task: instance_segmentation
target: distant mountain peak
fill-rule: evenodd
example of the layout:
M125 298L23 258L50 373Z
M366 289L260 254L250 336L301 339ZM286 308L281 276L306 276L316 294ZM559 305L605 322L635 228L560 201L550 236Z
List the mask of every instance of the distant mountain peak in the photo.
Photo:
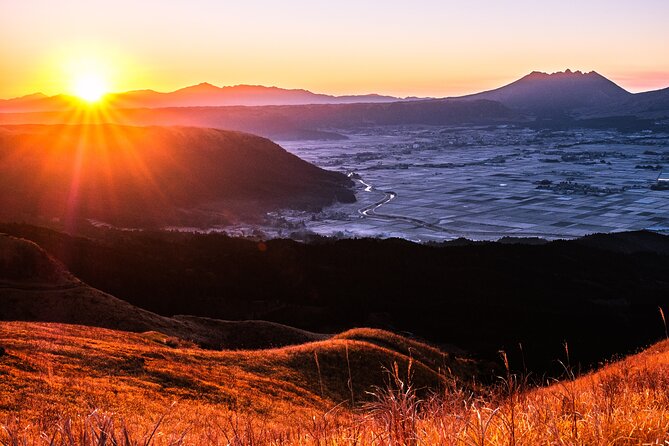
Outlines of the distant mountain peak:
M41 92L36 92L38 93L35 93L23 96L17 99L40 99L47 98L48 96Z
M598 107L629 97L630 93L595 71L583 72L579 70L573 71L569 68L564 71L549 73L535 71L505 86L485 92L463 97L467 99L485 99L498 101L510 108L542 114L550 114L570 112L578 109Z
M203 82L196 85L188 86L177 90L174 92L190 92L194 91L201 92L220 91L221 88L207 82Z

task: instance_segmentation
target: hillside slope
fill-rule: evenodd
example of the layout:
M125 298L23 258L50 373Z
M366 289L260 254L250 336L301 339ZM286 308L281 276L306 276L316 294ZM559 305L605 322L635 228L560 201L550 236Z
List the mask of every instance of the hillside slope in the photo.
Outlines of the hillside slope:
M62 125L46 126L0 126L0 188L14 192L0 196L0 218L15 220L41 218L71 224L80 219L94 219L121 226L137 227L179 225L207 226L243 219L261 218L267 211L279 208L318 209L338 201L354 201L350 180L342 174L323 170L298 158L267 139L247 134L200 128L133 127L110 125Z
M474 364L449 356L437 357L442 365L437 372L416 356L431 358L431 349L413 345L413 357L355 338L370 337L393 345L394 338L366 331L344 333L340 338L279 349L250 352L214 352L182 347L168 347L156 341L156 333L135 334L70 325L13 323L0 323L0 345L6 349L0 359L0 440L6 444L73 444L66 441L84 433L134 438L147 445L151 430L157 432L154 444L279 444L290 445L359 444L407 445L412 444L486 444L490 445L577 444L661 444L667 439L669 406L669 340L576 379L567 365L564 379L539 387L527 387L521 376L509 375L486 389L465 386L452 380L463 373L472 373ZM426 385L442 389L434 394L415 393Z
M538 373L559 373L561 369L554 359L562 353L564 340L570 343L573 362L587 368L618 353L630 352L656 339L663 333L657 307L669 308L669 237L651 233L608 234L578 240L533 244L477 243L428 246L401 240L325 240L303 243L290 240L269 240L260 251L257 242L212 234L137 233L95 230L86 239L26 225L0 225L0 230L35 241L65 263L78 276L91 285L161 315L187 314L226 319L263 319L318 332L338 332L352 327L369 326L409 332L436 343L459 346L467 351L497 359L499 349L507 349L515 364L521 363L518 343L522 343L527 368Z
M370 399L366 392L387 382L387 372L397 364L399 373L406 377L408 372L419 388L437 388L453 378L468 382L481 371L477 364L439 351L419 343L412 344L412 354L404 353L396 344L400 339L380 331L376 331L377 338L387 340L383 348L375 343L354 339L356 332L352 331L337 338L277 349L250 351L215 351L164 344L160 333L132 333L73 325L14 322L0 322L0 344L6 351L0 362L0 420L9 415L20 415L22 419L36 421L57 410L58 416L77 416L92 405L125 416L148 420L166 411L172 401L176 401L181 423L193 423L205 414L220 416L235 410L277 418L343 405Z
M204 347L220 349L261 349L303 343L327 338L326 336L270 322L260 321L227 321L186 316L165 317L139 308L89 286L75 277L59 262L34 243L24 240L0 234L0 320L54 322L84 325L92 327L102 327L134 332L163 332L162 338L170 342L193 342Z

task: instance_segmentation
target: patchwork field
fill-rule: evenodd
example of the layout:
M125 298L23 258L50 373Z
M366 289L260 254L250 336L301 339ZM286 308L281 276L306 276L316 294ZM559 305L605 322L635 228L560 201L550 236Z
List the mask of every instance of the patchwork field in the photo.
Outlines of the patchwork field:
M400 237L420 241L445 240L463 236L475 239L497 239L504 236L536 236L550 239L576 237L592 233L647 229L666 232L669 228L669 202L667 191L651 189L660 173L669 168L669 135L649 132L626 133L610 130L582 130L556 131L509 127L470 127L456 128L405 126L365 129L347 133L348 141L282 142L282 146L300 157L321 167L358 175L357 203L335 206L316 216L289 214L283 216L292 224L279 229L286 235L299 229L328 235ZM397 196L363 217L359 210L385 199L385 191Z

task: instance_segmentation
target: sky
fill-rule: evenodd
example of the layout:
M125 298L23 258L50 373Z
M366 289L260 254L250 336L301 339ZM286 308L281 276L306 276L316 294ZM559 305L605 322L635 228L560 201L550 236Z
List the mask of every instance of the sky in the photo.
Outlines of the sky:
M40 92L50 95L70 92L78 75L88 72L104 77L106 87L113 92L140 89L168 91L202 82L223 85L249 84L308 89L317 92L337 94L381 93L402 96L454 96L494 88L508 83L532 71L594 70L634 92L669 87L669 0L606 1L602 0L461 0L327 0L238 1L218 0L0 0L0 99Z

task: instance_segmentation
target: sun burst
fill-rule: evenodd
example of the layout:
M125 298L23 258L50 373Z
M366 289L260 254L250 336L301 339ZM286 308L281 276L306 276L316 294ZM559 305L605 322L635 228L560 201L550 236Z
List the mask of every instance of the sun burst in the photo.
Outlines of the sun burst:
M100 101L108 92L108 86L103 76L93 73L81 73L74 79L72 90L75 95L81 99L89 103L95 103Z

